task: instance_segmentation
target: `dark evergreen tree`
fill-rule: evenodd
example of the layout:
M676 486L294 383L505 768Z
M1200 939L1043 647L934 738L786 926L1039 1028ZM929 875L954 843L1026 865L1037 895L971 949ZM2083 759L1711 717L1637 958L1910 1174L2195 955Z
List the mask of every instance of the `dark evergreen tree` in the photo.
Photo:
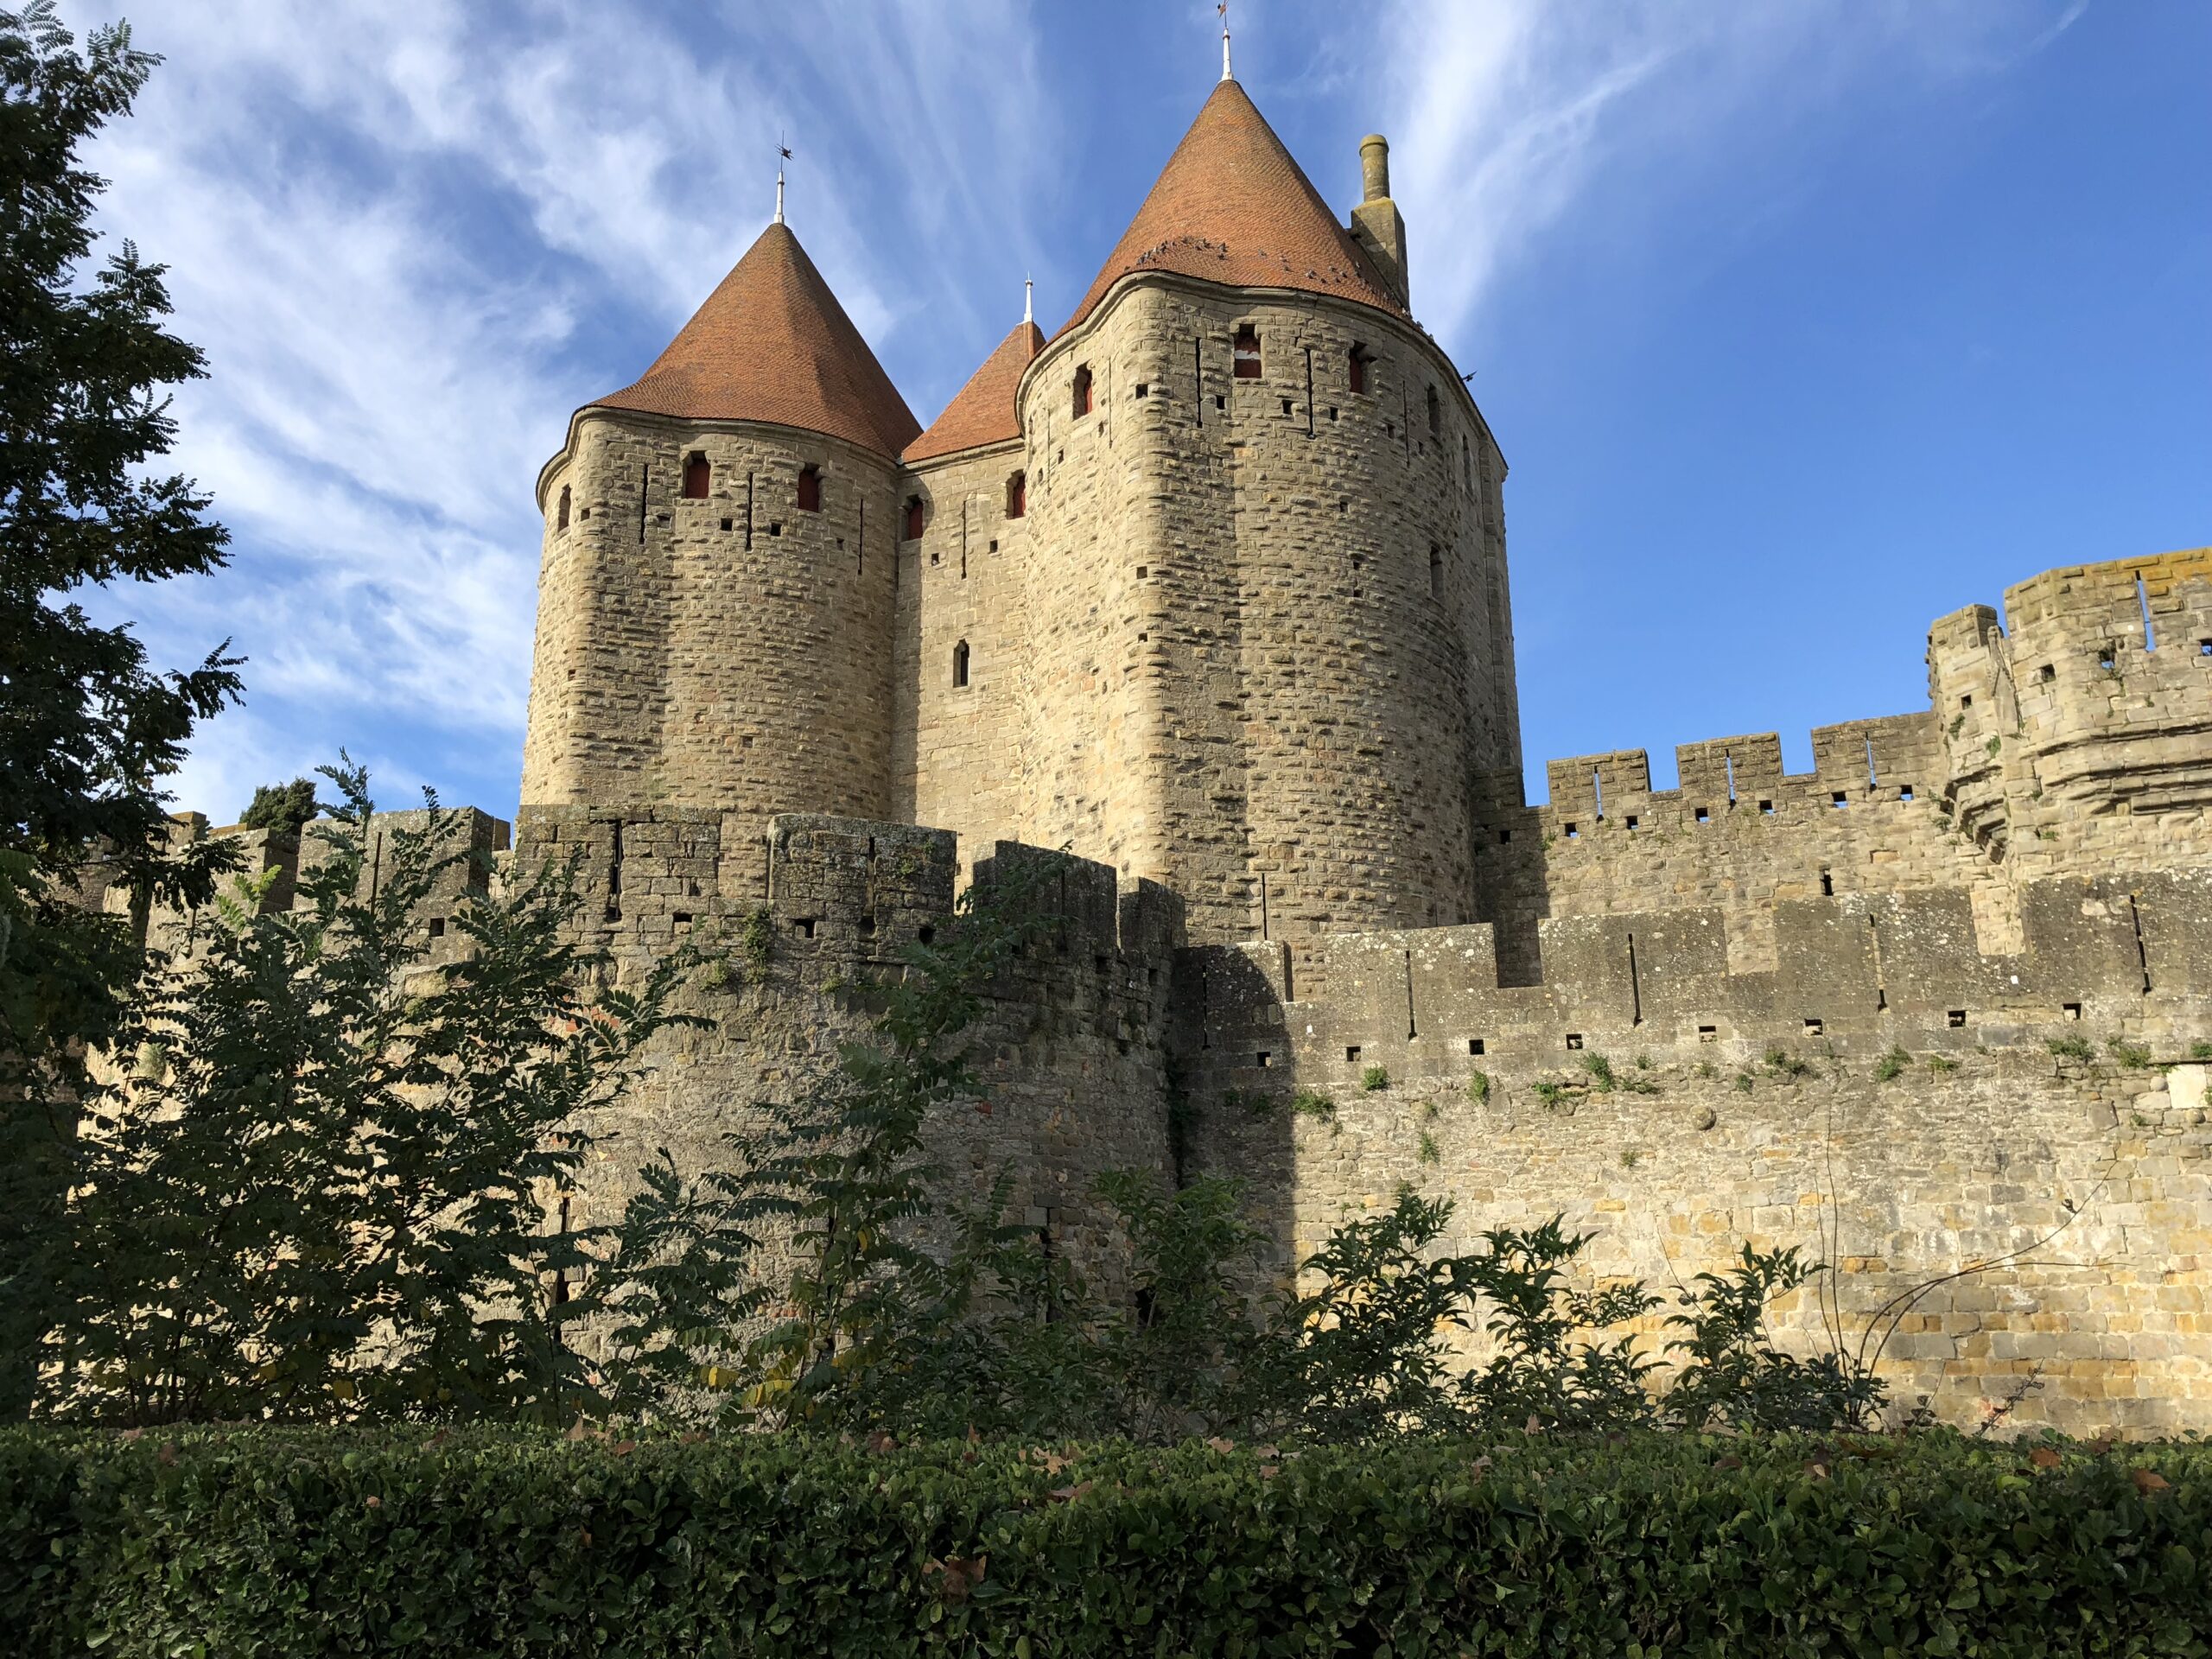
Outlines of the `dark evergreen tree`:
M258 785L239 823L248 829L280 830L293 835L323 810L313 779L298 777L288 784Z
M222 563L226 537L190 480L146 470L175 441L167 389L203 373L200 353L168 332L163 273L125 242L87 282L79 270L92 251L92 209L104 182L80 164L81 148L105 124L126 113L156 60L133 48L125 26L94 30L81 49L55 19L51 0L34 0L20 11L0 11L0 1416L19 1414L29 1395L23 1361L51 1312L31 1256L66 1185L82 1057L112 1033L140 954L130 918L102 915L79 903L87 887L126 890L140 918L153 900L204 902L225 864L219 846L170 851L162 779L178 768L191 729L237 695L236 664L219 648L188 671L158 672L129 626L97 624L78 599L87 587L207 573Z

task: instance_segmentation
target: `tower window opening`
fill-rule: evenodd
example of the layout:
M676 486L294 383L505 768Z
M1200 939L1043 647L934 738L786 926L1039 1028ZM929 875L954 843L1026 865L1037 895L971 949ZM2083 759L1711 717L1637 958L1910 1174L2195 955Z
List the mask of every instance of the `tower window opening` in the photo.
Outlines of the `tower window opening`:
M1915 799L1913 785L1900 785L1898 798L1902 802L1910 803Z
M919 496L908 497L904 507L902 538L909 541L920 539L925 524L925 511L923 500Z
M1433 385L1427 388L1426 398L1426 408L1428 429L1432 436L1440 435L1440 404L1436 389Z
M1356 343L1351 347L1348 358L1350 391L1363 395L1369 390L1369 366L1374 359L1363 344Z
M1007 478L1005 516L1009 518L1020 518L1026 515L1026 473L1018 470Z
M2041 682L2048 683L2056 680L2055 664L2046 664L2040 666L2038 676Z
M2200 658L2212 658L2212 637L2198 640Z
M1135 397L1139 399L1144 399L1149 397L1149 383L1140 382L1135 384Z
M1233 377L1238 378L1260 378L1262 374L1261 346L1255 327L1249 324L1238 326L1233 340Z
M563 531L569 527L570 517L571 492L569 486L563 486L558 497L556 531Z
M810 464L802 468L798 476L796 495L796 505L799 511L818 512L821 509L821 477L818 467Z
M951 662L951 683L955 689L967 688L969 683L970 652L969 644L963 639L954 646Z
M1429 549L1429 588L1432 598L1441 598L1443 577L1443 563L1440 548L1433 543Z
M1710 823L1710 812L1707 807L1699 807L1694 810L1694 822L1700 824L1707 824Z
M711 484L711 466L703 453L695 451L687 456L684 464L682 484L682 497L690 499L703 499L709 496Z
M1072 387L1072 414L1077 419L1089 415L1092 409L1092 374L1087 365L1078 365L1075 372Z

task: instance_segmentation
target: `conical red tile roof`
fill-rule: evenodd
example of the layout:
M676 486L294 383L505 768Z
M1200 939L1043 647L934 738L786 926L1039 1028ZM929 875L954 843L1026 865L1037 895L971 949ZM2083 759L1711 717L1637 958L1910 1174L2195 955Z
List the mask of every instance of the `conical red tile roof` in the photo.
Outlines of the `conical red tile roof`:
M696 419L749 420L778 423L832 435L894 459L918 431L918 423L787 225L772 221L639 380L591 405Z
M1015 396L1022 374L1046 341L1033 321L1024 321L1002 340L928 429L906 449L903 459L911 463L1018 436L1020 431Z
M1338 296L1403 317L1408 314L1237 83L1224 79L1209 98L1062 333L1081 323L1119 278L1139 270L1166 270L1230 285L1285 288Z

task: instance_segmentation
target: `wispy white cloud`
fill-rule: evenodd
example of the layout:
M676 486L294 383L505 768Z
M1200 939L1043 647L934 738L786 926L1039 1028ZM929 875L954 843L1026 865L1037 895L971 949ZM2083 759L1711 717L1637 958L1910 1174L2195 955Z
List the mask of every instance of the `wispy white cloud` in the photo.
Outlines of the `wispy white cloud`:
M1600 187L1625 175L1655 189L1726 159L1730 144L1767 140L1878 79L1960 78L2004 73L2048 45L2082 15L2088 2L1997 9L1967 0L1802 0L1800 3L1722 7L1654 4L1640 0L1560 6L1546 0L1394 0L1365 37L1397 45L1373 66L1389 96L1395 194L1420 232L1413 247L1417 308L1447 342L1473 320L1515 253L1532 249Z
M248 655L251 709L205 732L177 793L222 814L247 782L397 722L483 755L480 777L511 779L518 761L539 531L530 486L575 404L632 378L740 254L768 215L778 138L795 148L791 219L864 334L928 387L957 385L972 341L996 338L999 318L977 316L970 276L980 259L1020 269L1026 229L1004 205L1033 198L1052 170L1055 124L1037 79L1032 22L1020 2L842 4L814 28L758 5L668 9L543 0L511 8L429 0L397 13L372 0L181 0L139 23L138 44L166 56L132 118L110 130L92 159L111 181L104 221L169 265L179 331L207 351L213 375L180 397L180 465L211 490L237 541L234 567L219 579L124 597L164 661L194 656L228 633ZM992 63L990 98L970 97L969 65ZM80 29L106 13L73 5Z

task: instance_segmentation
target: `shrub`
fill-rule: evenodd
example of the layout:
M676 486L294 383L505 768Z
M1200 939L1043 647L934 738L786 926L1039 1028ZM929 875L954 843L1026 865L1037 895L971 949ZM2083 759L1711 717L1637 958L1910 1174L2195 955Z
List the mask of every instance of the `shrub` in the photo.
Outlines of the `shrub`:
M1602 1053L1591 1052L1585 1055L1581 1062L1582 1068L1592 1078L1596 1091L1601 1094L1612 1092L1618 1082L1609 1058Z
M2108 1043L2108 1051L2122 1065L2134 1069L2146 1068L2151 1064L2151 1052L2147 1046L2129 1042L2124 1039L2115 1038Z
M1437 1165L1440 1160L1440 1151L1433 1135L1425 1130L1420 1135L1417 1155L1419 1162L1426 1166Z
M1490 1075L1484 1071L1478 1069L1472 1072L1466 1087L1467 1096L1471 1103L1478 1104L1485 1103L1491 1095L1491 1081Z
M1957 1070L1960 1062L1942 1055L1931 1055L1927 1061L1928 1070L1934 1075L1947 1075Z
M2077 1036L2049 1039L2046 1046L2052 1056L2087 1062L2094 1059L2094 1050L2086 1039Z
M346 1435L260 1429L192 1433L165 1442L0 1434L0 1648L29 1659L92 1650L137 1659L157 1654L635 1655L1284 1653L1768 1655L2202 1653L2212 1636L2201 1559L2212 1515L2212 1452L2175 1446L2113 1452L1977 1442L1948 1433L1835 1442L1796 1436L1503 1436L1275 1456L1271 1447L1087 1444L1055 1449L785 1437L613 1442L471 1431L429 1446L420 1431Z
M239 823L247 829L267 830L296 836L302 826L325 810L317 798L317 786L310 778L296 778L288 784L258 785Z
M1733 1085L1738 1092L1748 1094L1753 1091L1756 1079L1749 1071L1739 1071L1734 1079Z
M1764 1057L1764 1065L1775 1074L1794 1079L1806 1075L1811 1069L1809 1063L1791 1055L1787 1049L1777 1044L1768 1046Z
M1889 1082L1900 1076L1910 1063L1911 1056L1901 1045L1894 1045L1877 1063L1872 1072L1873 1079L1878 1082Z
M1563 1103L1567 1094L1567 1085L1554 1080L1542 1079L1533 1084L1533 1090L1540 1103L1548 1109L1555 1109Z
M2212 1060L2212 1040L2198 1040L2191 1042L2190 1054L2192 1060L2202 1061Z
M1325 1120L1333 1120L1337 1109L1336 1103L1332 1097L1309 1087L1301 1087L1294 1095L1290 1103L1292 1111L1297 1116Z
M1386 1067L1380 1065L1373 1065L1365 1068L1362 1075L1361 1086L1363 1092L1376 1092L1386 1089L1389 1083L1389 1077Z

